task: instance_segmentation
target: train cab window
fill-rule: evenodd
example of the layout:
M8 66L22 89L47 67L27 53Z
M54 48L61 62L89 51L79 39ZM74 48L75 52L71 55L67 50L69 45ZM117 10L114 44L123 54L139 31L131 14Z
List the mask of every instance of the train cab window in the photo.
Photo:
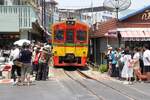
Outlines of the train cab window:
M63 41L64 39L64 31L62 30L56 30L54 33L54 39L57 41Z
M74 41L74 31L72 30L66 30L66 43L73 43Z
M86 36L87 32L82 30L77 30L76 37L77 35L77 40L80 41L86 41Z

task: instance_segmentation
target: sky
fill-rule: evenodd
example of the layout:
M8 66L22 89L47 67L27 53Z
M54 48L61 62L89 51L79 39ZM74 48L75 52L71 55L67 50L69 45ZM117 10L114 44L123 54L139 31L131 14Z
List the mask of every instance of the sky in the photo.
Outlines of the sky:
M82 8L91 7L92 3L90 2L93 2L93 6L102 6L104 1L105 0L56 0L58 3L58 7L61 8L71 8L69 9L74 8ZM130 9L135 9L142 8L142 7L150 5L150 0L131 0L132 4L131 3Z

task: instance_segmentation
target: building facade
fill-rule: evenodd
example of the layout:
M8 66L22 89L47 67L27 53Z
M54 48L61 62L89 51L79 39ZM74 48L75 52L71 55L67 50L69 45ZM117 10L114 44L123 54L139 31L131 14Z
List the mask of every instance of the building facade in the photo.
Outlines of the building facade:
M2 42L0 43L3 44L10 45L15 41L21 38L22 40L22 38L31 39L31 36L30 31L32 28L32 21L33 23L36 19L37 18L34 10L31 6L27 4L28 3L24 1L20 2L19 0L2 0L0 4L1 4L0 7L0 38ZM17 5L17 4L21 4L22 5Z
M98 23L103 22L104 22L116 17L116 16L115 12L105 11L98 11L100 12L95 12L83 13L83 14L91 17L91 24L95 24L96 22L100 22Z
M42 34L41 38L44 38L46 41L46 37L50 37L45 35L49 35L51 32L51 28L50 28L53 23L57 21L58 21L58 10L57 5L58 3L54 0L48 0L50 1L42 0L37 0L36 5L34 5L34 7L36 11L36 15L38 16L38 20L34 23L33 24L33 28L32 32L37 33L38 33Z
M41 2L41 0L0 0L0 37L0 41L2 41L0 44L12 45L13 42L19 39L25 39L34 40L38 40L42 38L43 34L46 29L50 29L49 26L52 21L51 20L53 16L54 12L52 15L52 9L55 13L54 7L53 9L51 8L56 6L48 6L51 5L55 5L50 2L54 0L51 0L48 4L46 1L42 7ZM42 13L43 7L43 6L45 7L45 11L43 12ZM44 23L44 24L42 23L43 21Z
M80 10L82 11L79 11L75 9L59 9L59 20L62 21L60 20L65 20L69 17L72 17L76 19L84 22L90 25L91 26L96 23L99 23L107 21L113 18L115 18L115 14L114 12L106 11L107 10L103 11L97 11L93 12L95 11L91 12L90 10L84 11ZM90 8L88 9L93 9L91 8Z
M103 23L99 24L98 29L99 30L95 30L93 34L91 34L92 48L91 48L93 51L92 55L95 57L95 62L99 63L97 64L105 63L105 62L104 58L107 51L107 46L109 45L113 47L113 49L120 47L125 48L123 47L129 46L131 49L135 47L142 47L144 44L148 44L150 47L150 19L149 15L150 11L150 6L148 6L141 9L128 14L118 19L112 19Z

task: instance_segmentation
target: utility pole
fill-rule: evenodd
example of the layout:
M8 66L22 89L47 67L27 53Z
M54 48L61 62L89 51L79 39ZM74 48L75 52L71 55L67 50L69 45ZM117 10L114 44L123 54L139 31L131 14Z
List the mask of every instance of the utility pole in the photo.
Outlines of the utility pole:
M92 27L92 31L94 29L93 24L94 24L94 20L93 9L93 0L91 0L91 11L92 9L91 14L92 12L91 20L92 26L91 24ZM97 47L96 49L97 45L96 44L97 42L95 37L94 42L94 62L96 63L97 58L96 53L97 55L97 49L96 51Z
M43 15L43 0L41 0L42 12L42 27L43 25L43 21L44 23L43 18L44 20Z
M44 12L43 10L44 14L44 28L46 31L46 5L45 0L44 1L44 8L43 6Z
M42 0L42 25L44 28L44 30L42 34L42 41L45 42L46 40L46 35L45 37L46 33L45 35L46 25L46 10L45 5L46 7L45 0Z
M93 0L91 0L91 8L92 12L91 10L92 14L91 18L92 24L93 25L94 16L93 15Z
M42 25L44 28L45 30L45 11L46 13L45 4L45 0L42 0Z

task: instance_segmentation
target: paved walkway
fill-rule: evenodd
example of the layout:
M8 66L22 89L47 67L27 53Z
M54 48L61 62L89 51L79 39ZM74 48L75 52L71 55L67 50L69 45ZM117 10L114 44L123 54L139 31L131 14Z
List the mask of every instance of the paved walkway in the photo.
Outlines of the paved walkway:
M1 79L0 82L0 84L5 84L13 82L12 81L12 79Z
M2 77L6 77L4 78L0 78L0 84L8 84L13 82L13 80L7 77L10 73L11 72L3 72L2 75ZM49 75L47 75L51 78L54 77L55 70L51 67L49 69ZM35 77L32 77L31 80L34 81L35 79Z

